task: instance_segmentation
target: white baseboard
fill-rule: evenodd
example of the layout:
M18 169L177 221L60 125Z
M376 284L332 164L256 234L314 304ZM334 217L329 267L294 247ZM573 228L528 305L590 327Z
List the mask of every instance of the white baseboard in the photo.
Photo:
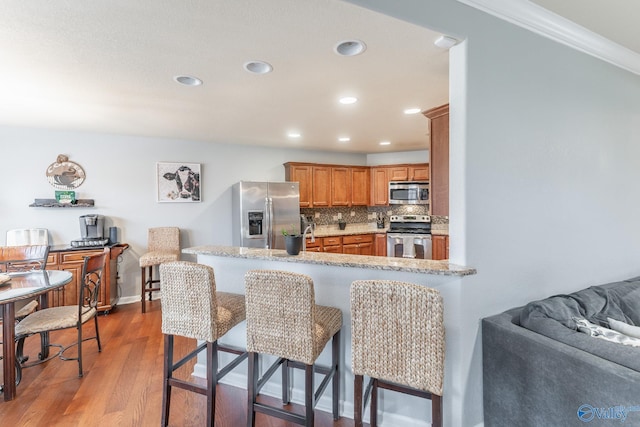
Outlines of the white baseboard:
M396 426L411 427L430 427L431 423L404 416L400 414L386 412L379 414L378 425L382 427L392 427ZM247 375L233 371L227 374L220 382L221 383L247 390ZM328 413L332 413L331 389L329 386L317 403L315 409ZM354 410L352 401L339 400L339 412L341 416L353 419ZM272 384L266 383L262 389L261 394L277 398L281 398L281 389L280 384ZM295 387L292 391L291 399L293 403L304 405L304 391ZM196 363L192 375L202 378L206 378L206 366L200 363ZM369 419L368 406L363 415L363 421L368 423Z

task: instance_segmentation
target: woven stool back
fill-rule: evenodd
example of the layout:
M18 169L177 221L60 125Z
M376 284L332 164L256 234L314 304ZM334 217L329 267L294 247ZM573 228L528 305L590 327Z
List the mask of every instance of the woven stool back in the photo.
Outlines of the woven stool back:
M212 342L218 340L217 321L217 305L214 272L211 267L186 261L178 261L160 264L160 269L162 316L162 330L163 334L177 335Z
M443 301L439 292L434 289L409 283L394 281L373 280L353 281L351 288L352 342L352 367L355 375L365 375L441 395L443 386L445 349L445 334L443 320Z
M178 227L158 227L148 229L148 252L174 252L179 255L180 251L180 232Z
M252 352L269 354L313 365L314 360L315 298L312 278L305 275L291 272L271 270L253 270L246 273L245 278L245 293L247 326L247 351Z

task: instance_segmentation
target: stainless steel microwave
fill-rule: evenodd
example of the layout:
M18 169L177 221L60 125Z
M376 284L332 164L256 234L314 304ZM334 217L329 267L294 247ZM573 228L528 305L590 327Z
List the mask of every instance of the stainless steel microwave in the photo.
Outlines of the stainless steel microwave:
M429 182L401 181L391 181L389 184L389 204L429 204Z

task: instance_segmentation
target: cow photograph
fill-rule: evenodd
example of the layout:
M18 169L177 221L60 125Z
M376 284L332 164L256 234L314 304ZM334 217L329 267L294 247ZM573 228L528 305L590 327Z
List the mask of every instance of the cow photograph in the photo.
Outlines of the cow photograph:
M157 198L158 202L200 202L200 163L157 163L157 185L158 189Z

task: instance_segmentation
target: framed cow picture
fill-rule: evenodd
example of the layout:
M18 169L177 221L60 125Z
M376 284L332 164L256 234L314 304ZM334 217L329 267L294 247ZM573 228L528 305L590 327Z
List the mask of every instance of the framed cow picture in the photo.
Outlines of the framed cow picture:
M201 201L201 190L200 177L201 165L196 163L157 162L157 202L191 203Z

